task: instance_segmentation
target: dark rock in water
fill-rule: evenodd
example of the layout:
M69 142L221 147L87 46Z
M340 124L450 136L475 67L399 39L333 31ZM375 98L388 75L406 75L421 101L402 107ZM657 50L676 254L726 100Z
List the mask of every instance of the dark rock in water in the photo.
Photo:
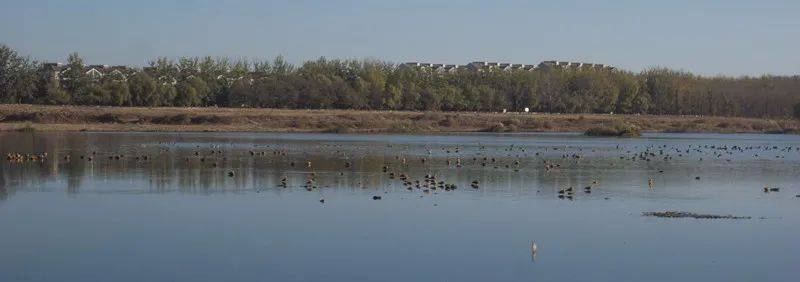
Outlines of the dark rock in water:
M235 175L236 174L232 171L228 172L228 174L229 177L234 177Z
M380 200L383 198L380 196L373 196L372 199L375 200Z
M672 211L667 211L663 212L644 212L642 216L665 218L684 218L707 219L751 219L751 217L747 216L720 215L704 214L700 214L688 212Z

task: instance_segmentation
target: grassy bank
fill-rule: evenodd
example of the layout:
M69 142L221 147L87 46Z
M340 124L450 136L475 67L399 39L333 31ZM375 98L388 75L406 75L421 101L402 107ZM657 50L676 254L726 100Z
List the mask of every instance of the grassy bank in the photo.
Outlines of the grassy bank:
M779 120L744 118L680 116L561 114L480 113L466 112L425 112L326 110L245 109L231 108L147 108L20 105L0 105L0 130L61 131L237 131L270 132L324 132L347 133L423 133L446 132L584 132L592 128L599 128L622 124L636 128L644 132L706 132L729 133L800 133L800 123L796 120Z

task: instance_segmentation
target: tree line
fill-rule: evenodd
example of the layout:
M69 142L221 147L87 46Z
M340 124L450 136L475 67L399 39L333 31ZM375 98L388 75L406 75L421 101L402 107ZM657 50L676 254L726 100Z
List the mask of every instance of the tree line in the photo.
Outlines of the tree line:
M659 68L648 69L638 73L620 70L590 69L564 69L497 71L478 71L463 69L452 72L440 72L427 69L405 68L380 60L333 60L322 58L296 66L288 63L280 56L270 61L253 61L206 57L181 58L177 61L161 58L151 61L146 68L96 77L86 73L87 68L79 54L72 54L57 77L43 64L22 56L7 46L0 44L0 103L78 105L137 106L157 107L166 106L202 106L310 109L402 110L421 111L522 111L527 108L535 112L562 113L601 113L762 117L800 117L800 76L722 77L703 77L686 72Z

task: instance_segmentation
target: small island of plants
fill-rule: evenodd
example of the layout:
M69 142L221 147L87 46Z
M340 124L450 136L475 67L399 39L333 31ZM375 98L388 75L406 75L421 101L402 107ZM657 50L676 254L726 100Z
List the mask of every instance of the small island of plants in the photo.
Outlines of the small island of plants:
M603 126L593 127L586 130L585 135L590 136L600 136L623 137L637 137L641 136L641 131L635 126L625 124L621 122L618 122L608 126Z

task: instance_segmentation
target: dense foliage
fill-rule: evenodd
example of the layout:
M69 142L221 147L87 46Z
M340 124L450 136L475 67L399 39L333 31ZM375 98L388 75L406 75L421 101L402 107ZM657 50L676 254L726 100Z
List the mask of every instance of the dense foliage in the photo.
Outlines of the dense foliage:
M298 67L289 64L279 57L272 61L235 61L211 58L182 58L176 62L163 58L152 61L149 68L130 71L123 76L105 75L99 78L89 76L82 59L75 53L70 56L64 72L57 79L44 71L43 65L21 56L6 46L0 44L0 103L19 103L131 106L213 106L318 109L363 109L457 111L521 111L525 108L538 112L569 113L630 113L767 117L800 117L800 77L767 76L757 77L706 77L665 69L651 69L638 73L594 69L490 71L461 70L453 72L440 72L411 68L400 68L393 64L374 60L329 60L324 58L306 62Z

